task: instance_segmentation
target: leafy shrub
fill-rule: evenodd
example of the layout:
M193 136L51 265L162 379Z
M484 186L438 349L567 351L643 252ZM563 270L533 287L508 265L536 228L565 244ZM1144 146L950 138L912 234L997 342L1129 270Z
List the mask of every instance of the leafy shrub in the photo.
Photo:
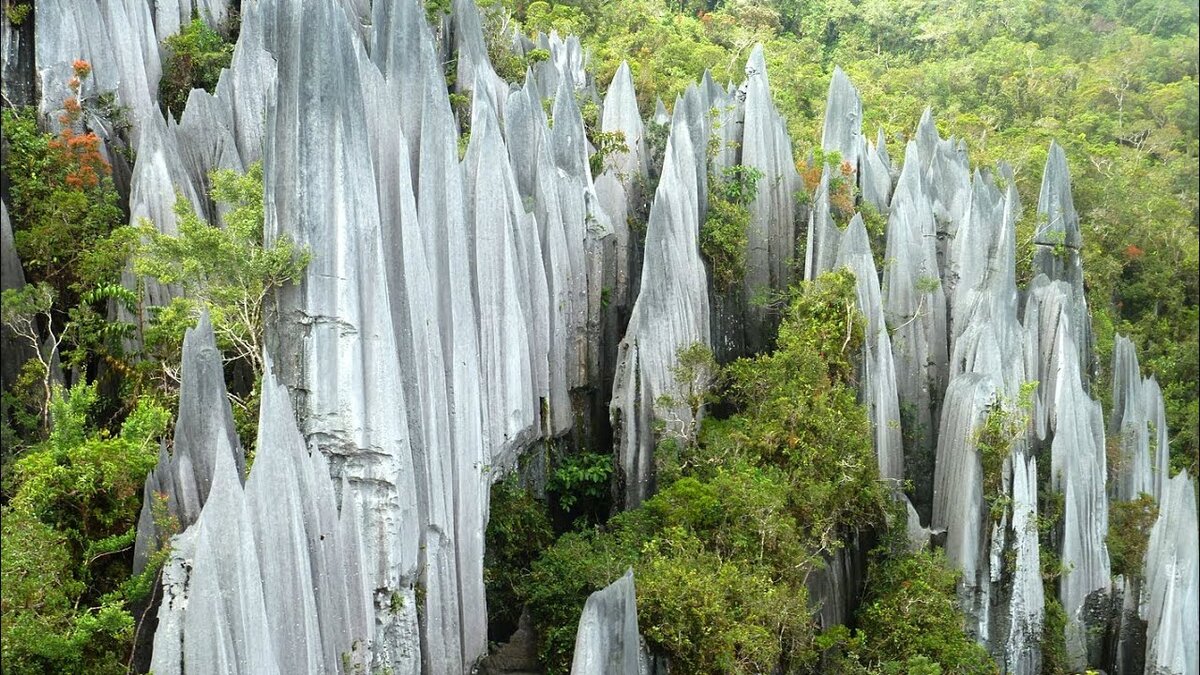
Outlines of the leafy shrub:
M164 234L147 222L136 229L142 240L134 252L133 265L135 273L183 288L185 295L156 310L146 340L165 372L162 378L172 390L186 328L193 326L201 310L209 311L218 347L249 373L250 387L236 388L231 399L244 447L251 448L254 442L260 380L264 369L262 361L265 320L269 300L277 288L298 282L312 255L306 250L298 249L287 236L277 238L269 247L263 243L263 192L261 163L254 163L245 175L227 169L212 172L212 197L231 208L224 214L225 228L212 226L195 213L189 201L180 195L176 201L178 236Z
M2 625L5 673L122 673L132 644L134 625L128 602L135 599L134 589L147 587L147 578L129 580L130 551L135 537L142 482L157 460L159 437L166 431L170 413L145 398L126 419L118 436L110 437L94 429L88 417L99 397L93 385L80 385L56 393L52 409L54 425L48 440L17 461L10 477L12 494L3 514ZM149 569L144 576L152 579L157 569Z
M705 422L698 443L659 449L674 468L660 477L661 490L638 509L614 516L602 529L568 533L536 560L522 592L539 634L539 655L550 673L566 671L580 612L588 594L609 584L631 566L635 569L640 628L651 646L683 672L769 672L781 665L788 669L810 666L815 658L813 624L807 605L806 578L826 554L838 549L841 530L881 523L886 497L869 439L867 418L850 385L854 369L852 359L862 338L862 318L857 314L853 278L843 271L799 288L782 325L777 352L733 363L730 396L740 411L727 420Z
M167 55L163 65L163 74L159 84L159 99L165 113L180 117L192 89L200 88L212 93L215 89L222 69L228 68L231 62L234 44L199 18L195 18L176 35L166 38Z
M610 500L609 479L613 471L612 454L585 452L563 455L560 464L554 471L547 484L547 491L556 496L558 505L564 512L570 513L578 511L589 514L598 519L606 511Z
M1109 518L1109 528L1106 538L1106 543L1110 556L1112 574L1140 577L1151 530L1158 516L1158 508L1152 495L1142 494L1137 499L1128 501L1120 500L1113 502L1110 507Z
M960 574L951 568L942 551L921 551L875 562L868 574L869 595L858 614L859 627L865 637L861 653L863 659L869 662L883 664L894 662L885 672L906 672L900 665L918 656L942 666L942 672L990 674L996 672L996 666L985 649L965 633L963 616L957 605L956 588Z
M748 205L753 202L757 194L757 181L764 175L757 168L735 165L724 169L721 177L710 179L707 217L700 230L700 251L710 262L714 286L721 292L729 290L744 277L748 242L747 230L750 220Z
M485 536L484 582L486 587L490 637L494 640L505 640L516 628L521 606L518 589L523 584L535 557L553 541L553 533L546 507L520 486L515 475L494 484L491 489L489 520Z

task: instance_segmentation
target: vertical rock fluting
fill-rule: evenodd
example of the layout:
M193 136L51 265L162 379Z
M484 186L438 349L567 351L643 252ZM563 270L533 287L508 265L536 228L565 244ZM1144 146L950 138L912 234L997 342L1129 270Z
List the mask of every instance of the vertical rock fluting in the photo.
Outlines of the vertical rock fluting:
M990 514L985 501L983 468L979 450L979 431L994 408L999 405L1000 383L988 374L970 373L954 378L946 392L944 412L939 432L933 494L932 527L947 530L946 548L947 558L964 573L959 585L959 601L967 615L967 626L970 633L985 641L989 635L991 607L991 561L989 535L993 528L993 518L998 522L1000 514Z
M0 200L0 291L19 290L26 284L23 268L15 247L14 237L6 203ZM0 325L0 351L4 352L0 360L0 389L6 391L16 380L21 368L26 361L34 356L34 350L25 340L15 335L7 325Z
M648 224L641 287L632 311L627 331L620 345L611 408L617 465L625 508L635 508L654 491L653 454L657 439L655 420L679 421L686 425L692 423L690 409L677 403L664 410L658 405L659 397L680 395L672 374L678 352L698 342L707 344L709 337L709 307L705 269L699 253L697 240L701 207L700 194L704 184L698 170L698 154L702 159L707 139L700 124L707 111L701 109L699 93L693 85L676 103L660 181Z
M1065 568L1059 583L1059 598L1067 614L1067 650L1072 668L1099 661L1096 627L1106 621L1110 567L1104 539L1107 533L1106 468L1104 431L1100 407L1083 390L1078 353L1071 336L1071 290L1064 281L1050 282L1041 274L1031 282L1025 307L1026 368L1030 378L1040 382L1034 405L1035 444L1050 455L1050 490L1063 495L1062 519L1057 528L1058 552Z
M145 482L135 544L133 569L136 574L144 569L148 556L167 543L165 539L170 535L155 518L156 502L162 517L174 518L177 528L184 529L196 521L210 493L218 460L214 445L216 437L221 439L221 447L231 456L236 477L241 480L244 474L244 458L236 432L223 374L223 356L217 348L209 316L204 313L195 328L188 329L184 338L178 413L172 452L168 455L165 448L160 452L159 462Z
M741 165L761 171L755 198L749 206L750 218L745 274L742 280L745 317L744 351L738 351L738 355L757 353L766 347L772 326L764 306L748 301L765 290L783 291L793 282L792 267L796 244L795 213L795 194L800 182L793 160L791 144L784 121L776 109L771 96L763 45L757 44L746 63L745 100L741 132ZM725 133L733 133L731 140L736 140L736 123L723 126ZM704 157L704 148L700 147L700 156Z
M370 81L363 71L372 67L341 9L318 4L282 1L273 9L273 50L279 65L275 104L268 109L264 174L267 240L287 235L313 253L300 285L279 292L279 308L268 343L283 380L295 394L301 428L310 446L329 457L334 479L343 486L341 503L353 502L363 517L364 568L374 595L375 664L402 673L419 672L421 664L416 605L421 530L414 459L388 283L389 265L385 250L363 86Z
M209 22L219 21L225 2L39 3L37 53L43 113L53 113L75 57L93 61L89 92L113 90L135 113L131 213L173 233L175 189L216 225L222 214L205 197L209 170L264 161L268 240L288 235L314 254L301 285L281 291L268 335L271 371L265 377L256 463L244 488L216 350L189 338L176 446L149 478L137 547L141 566L165 536L154 521L156 492L186 529L171 539L155 641L154 672L331 672L360 666L397 672L467 672L487 647L482 565L490 481L537 441L572 430L576 392L612 389L611 411L625 506L636 506L653 491L653 450L661 434L689 428L690 410L663 400L680 394L672 372L679 350L697 342L731 344L731 353L762 348L768 329L752 307L731 304L745 325L712 317L697 236L707 204L710 137L718 141L714 170L740 163L764 171L751 219L748 274L738 295L787 286L797 232L793 194L799 184L782 120L771 103L761 48L751 53L741 99L706 77L677 101L672 119L659 101L653 120L671 127L657 193L638 194L648 168L630 72L618 71L605 102L602 131L624 131L630 151L613 156L594 182L576 94L592 97L577 37L538 36L552 58L533 66L523 88L512 90L491 69L475 7L462 0L443 27L459 54L458 88L473 93L471 139L463 163L437 46L420 4L409 0L325 4L285 0L244 2L242 36L214 96L194 91L178 123L157 111L158 38L195 9ZM1092 357L1065 154L1054 145L1043 182L1035 268L1022 323L1016 322L1015 222L1020 210L1009 169L1003 191L984 173L969 174L962 143L940 138L928 113L906 153L898 184L881 135L873 145L860 133L861 101L843 73L831 85L824 145L850 159L865 201L890 218L882 289L861 217L841 232L831 218L828 169L814 203L810 271L851 266L869 331L863 353L862 399L870 411L882 476L917 478L917 504L933 528L945 527L952 559L967 573L960 591L974 631L1010 672L1037 672L1043 603L1037 535L1037 457L1065 499L1059 551L1068 567L1060 585L1072 665L1095 664L1107 588L1104 430L1097 405L1086 393ZM1157 383L1141 379L1130 346L1119 343L1111 427L1123 440L1117 497L1147 490L1163 503L1147 556L1144 598L1128 607L1147 621L1147 669L1194 669L1195 652L1180 638L1195 634L1195 505L1186 478L1167 482L1165 423ZM980 420L1031 380L1039 380L1031 448L1018 441L1001 469L1006 508L989 519L976 443ZM580 630L583 662L621 663L638 652L631 577L607 589L621 617L589 601L596 631ZM839 556L815 582L825 623L845 619L856 584L854 556ZM652 200L643 257L625 224L630 211ZM910 511L911 531L922 546L930 533ZM130 26L138 39L111 41L114 25ZM627 305L629 327L614 356L612 346ZM551 128L540 103L555 98Z
M867 407L874 435L873 439L881 477L898 483L903 480L903 450L900 426L899 403L891 341L885 324L878 278L866 230L860 215L856 215L851 221L841 242L837 260L838 267L849 267L855 275L858 305L867 322L861 358L861 375L859 385L859 398Z
M647 670L641 644L641 637L638 630L634 578L632 569L606 587L591 594L586 601L578 626L571 670L571 675L605 675L618 673L633 675Z
M1049 279L1066 282L1071 292L1070 312L1071 316L1072 339L1077 348L1084 389L1088 391L1096 369L1094 361L1094 338L1083 283L1081 247L1082 243L1078 214L1075 210L1070 183L1070 175L1064 150L1056 142L1052 142L1043 175L1038 203L1036 228L1034 236L1034 273L1045 274Z
M1158 518L1151 531L1145 561L1145 585L1140 615L1147 624L1145 671L1147 675L1200 672L1200 649L1195 638L1200 628L1198 598L1200 594L1200 556L1197 532L1197 510L1194 483L1184 471L1165 482Z
M1162 502L1168 472L1169 442L1161 390L1153 377L1142 378L1134 345L1126 337L1118 335L1114 342L1112 376L1112 396L1113 406L1108 428L1109 435L1115 438L1119 451L1112 472L1116 478L1110 488L1111 497L1118 500L1134 500L1144 493L1151 495L1158 501Z
M945 390L948 366L946 302L938 265L934 216L921 174L922 155L916 141L910 141L905 154L903 167L891 202L888 221L883 288L883 303L887 326L891 330L905 443L905 475L914 482L915 506L925 519L931 511L933 471L942 394Z

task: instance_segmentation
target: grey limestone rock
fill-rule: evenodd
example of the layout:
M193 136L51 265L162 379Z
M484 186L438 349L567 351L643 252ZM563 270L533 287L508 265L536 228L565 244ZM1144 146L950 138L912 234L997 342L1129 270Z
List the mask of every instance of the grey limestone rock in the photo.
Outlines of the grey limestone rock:
M244 460L234 424L223 375L223 357L217 348L209 316L204 312L195 328L188 329L184 338L179 407L172 453L168 455L165 448L160 451L159 462L145 482L134 550L134 573L143 570L149 556L164 545L167 534L161 530L162 524L155 520L155 502L165 499L165 514L175 518L180 529L186 528L196 521L209 495L218 463L225 460L217 455L223 451L229 454L237 477L241 479L244 469Z
M0 26L0 92L13 106L24 106L36 104L34 84L36 80L34 57L34 43L36 14L30 13L20 25L14 25L9 21Z
M515 181L506 159L507 155L496 119L486 99L476 97L473 112L473 130L463 167L470 259L476 263L473 269L485 402L493 464L512 467L517 451L536 435L539 415L538 392L535 386L531 333L533 326L529 296L527 254L520 235L529 228L535 231L518 198L514 205Z
M841 231L833 220L829 191L829 187L833 170L827 163L822 169L820 181L813 197L814 205L809 212L809 221L806 250L805 279L814 280L821 274L833 269L838 253Z
M572 675L636 675L647 670L638 629L635 590L633 573L631 568L621 577L605 588L591 594L586 602L579 621L571 670Z
M1112 498L1120 500L1133 500L1143 493L1152 495L1158 502L1163 499L1169 464L1169 443L1161 391L1153 377L1142 379L1135 348L1126 337L1118 335L1115 340L1113 352L1112 381L1113 411L1109 420L1108 433L1116 439L1120 454L1115 469L1115 478L1110 489Z
M0 290L18 290L24 287L26 283L21 262L16 252L14 238L6 204L0 200ZM7 326L0 326L0 384L5 392L16 378L25 362L34 355L33 350L24 340L13 334Z
M478 95L486 96L495 110L500 114L510 86L495 71L488 57L486 44L484 40L478 8L473 0L454 0L452 16L453 32L458 57L456 89L460 94L471 90Z
M1146 675L1172 674L1177 675L1200 672L1200 646L1195 639L1200 629L1198 599L1200 595L1200 551L1198 542L1195 485L1184 471L1166 481L1158 517L1151 531L1145 561L1145 586L1140 614L1147 623L1147 640L1145 666Z
M794 213L795 205L794 193L800 184L792 157L791 144L783 121L775 107L771 97L764 53L761 44L754 47L746 63L745 110L742 134L741 164L759 169L763 175L759 182L755 200L750 205L749 248L747 258L747 271L743 284L748 296L764 286L776 290L786 289L792 280L790 264L794 256L796 238ZM765 343L763 337L756 334L753 326L765 322L761 312L752 309L747 313L753 328L747 332L747 346L752 352L761 349Z
M885 324L878 278L865 227L860 214L856 214L847 228L838 252L837 265L851 269L855 275L858 305L867 321L861 364L862 373L859 384L859 398L866 405L872 425L874 445L879 463L880 474L883 478L898 482L903 480L903 449L900 431L900 415L891 341Z
M633 509L654 492L653 451L656 443L655 420L678 420L685 425L692 423L687 406L675 405L664 410L656 404L662 396L679 396L671 371L679 351L699 342L706 343L709 335L709 305L706 291L706 273L698 251L701 179L697 174L697 152L702 157L707 138L695 131L700 125L688 123L701 116L698 94L691 88L676 104L659 185L651 210L647 234L641 288L632 310L627 331L620 345L611 408L619 476L623 483L623 506Z
M1061 146L1052 141L1043 176L1037 210L1037 225L1034 236L1034 272L1044 274L1050 279L1065 281L1071 290L1072 337L1079 353L1081 371L1085 378L1083 386L1088 389L1096 368L1094 361L1094 338L1083 285L1080 226L1078 214L1074 207L1066 156Z
M362 580L357 540L348 538L341 519L327 464L322 453L309 451L297 427L286 390L276 382L269 363L264 377L256 459L244 492L259 558L263 596L275 659L283 673L338 673L357 644L364 646L371 641L371 597Z
M1007 600L1008 611L1003 663L1007 671L1019 675L1036 675L1041 672L1041 645L1045 603L1037 531L1037 478L1036 457L1027 457L1023 449L1013 454L1009 462L1012 470L1011 490L1012 508L1010 548L1013 552L1014 562L1010 594Z
M983 473L978 450L978 432L1001 394L1000 383L990 375L971 373L954 378L947 389L938 437L937 458L934 481L932 528L945 528L947 535L945 548L948 559L964 573L958 591L960 603L968 617L968 632L984 640L989 633L991 563L989 534L991 529L983 491Z
M883 216L888 213L892 190L892 180L883 136L881 129L876 144L869 141L864 134L860 138L859 164L857 180L861 189L863 200Z
M645 180L648 174L644 125L639 113L631 72L627 62L622 61L611 82L605 96L600 124L602 132L623 134L627 151L614 153L608 160L608 167L617 177L628 194L630 206L643 196L638 193L639 179Z
M825 152L838 152L843 161L847 162L858 171L860 166L862 143L862 103L858 92L845 73L839 66L835 66L828 90L823 127L821 146Z
M1073 668L1083 668L1085 664L1098 662L1100 645L1093 629L1107 620L1107 615L1097 616L1094 607L1108 591L1110 584L1110 564L1105 540L1108 530L1108 512L1105 487L1106 465L1104 430L1100 404L1088 397L1082 386L1077 353L1070 336L1069 322L1060 322L1054 339L1058 346L1051 375L1055 380L1051 454L1051 487L1065 495L1060 556L1067 569L1060 583L1060 600L1067 614L1066 634L1068 657Z
M1018 319L1018 295L1015 278L1016 189L1010 185L1006 196L1001 197L988 177L976 172L971 204L949 252L950 268L945 277L956 279L950 305L951 377L963 372L988 372L1001 380L1007 399L1015 402L1025 379L1024 356L1024 334Z
M948 377L947 320L946 300L941 282L934 241L936 235L934 219L919 171L923 160L916 141L910 141L905 154L904 166L893 197L888 222L885 260L891 261L884 269L882 292L886 323L891 332L901 412L908 411L903 423L912 442L906 442L905 453L906 476L915 482L915 505L924 518L932 501L932 478L940 410L939 401Z
M276 6L270 48L280 55L275 101L268 111L264 171L266 240L285 234L313 252L300 284L279 292L279 311L268 336L268 350L274 355L280 378L295 395L300 427L310 448L325 453L334 479L342 486L342 509L351 501L362 516L363 567L374 594L374 665L409 674L421 669L415 594L421 536L416 473L421 467L414 461L388 281L389 267L382 226L365 100L371 65L345 13L327 5L292 1Z

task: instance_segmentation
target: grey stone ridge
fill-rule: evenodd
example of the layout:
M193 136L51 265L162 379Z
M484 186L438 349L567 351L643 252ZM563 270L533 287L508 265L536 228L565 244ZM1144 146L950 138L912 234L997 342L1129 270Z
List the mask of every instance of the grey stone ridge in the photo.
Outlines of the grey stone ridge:
M571 675L636 675L647 672L649 668L638 628L634 579L633 572L630 568L626 573L608 586L591 594L584 605L577 630Z

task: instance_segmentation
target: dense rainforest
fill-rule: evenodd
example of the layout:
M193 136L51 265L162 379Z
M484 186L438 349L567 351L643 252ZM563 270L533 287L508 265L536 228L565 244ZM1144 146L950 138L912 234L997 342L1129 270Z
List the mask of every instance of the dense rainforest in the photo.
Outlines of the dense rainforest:
M349 1L321 9L283 0L152 3L91 1L121 55L102 61L46 25L85 15L78 5L48 0L4 0L3 199L2 600L2 673L233 672L371 672L969 673L1147 669L1186 633L1147 642L1147 620L1126 618L1174 593L1194 609L1196 588L1161 587L1153 570L1171 568L1167 530L1193 531L1200 450L1200 16L1187 0L954 2L914 0ZM1098 512L1105 584L1125 591L1072 608L1072 485L1043 430L1076 409L1048 387L1054 366L987 397L943 381L933 407L984 397L958 437L977 459L984 571L1000 591L978 591L929 449L910 403L894 421L907 470L889 469L868 387L882 335L896 341L923 313L882 326L878 297L905 267L889 235L904 208L868 196L864 156L890 156L888 188L904 193L905 149L928 137L952 141L1010 213L1014 285L1046 316L1045 259L1081 261L1090 339L1074 375L1099 411L1092 426L1129 416L1129 382L1155 381L1166 429L1145 428L1156 489L1127 491L1129 433L1102 429ZM675 288L652 254L681 269L684 246L696 260L702 305L760 321L765 331L730 348L705 334L671 346L666 363L628 335L677 334L680 313L651 317L654 287ZM764 204L793 173L797 236L768 284L738 296L761 265L753 242ZM765 67L784 171L761 170L748 156L752 63ZM865 150L857 160L825 144L837 92L853 91ZM1037 620L1023 640L987 627L1029 587L1036 584ZM691 163L691 235L662 236L683 166ZM1063 184L1078 216L1078 245L1050 222L1045 204ZM627 242L595 244L608 189L621 189L619 227ZM837 265L817 262L822 213L841 235ZM134 61L133 52L158 65L135 85L103 67ZM650 437L644 475L625 461L630 432ZM414 448L408 463L372 465L401 439ZM916 297L945 297L935 274L915 277ZM549 341L536 374L533 329L557 335ZM550 316L510 277L528 273ZM308 616L283 631L256 616ZM234 647L202 666L206 640ZM1034 571L1015 525L1026 513ZM715 107L692 110L698 80ZM954 438L956 416L943 411L941 437ZM543 394L528 395L518 379L540 379ZM379 514L411 492L411 510ZM537 244L518 239L527 216ZM614 255L616 272L592 273Z

